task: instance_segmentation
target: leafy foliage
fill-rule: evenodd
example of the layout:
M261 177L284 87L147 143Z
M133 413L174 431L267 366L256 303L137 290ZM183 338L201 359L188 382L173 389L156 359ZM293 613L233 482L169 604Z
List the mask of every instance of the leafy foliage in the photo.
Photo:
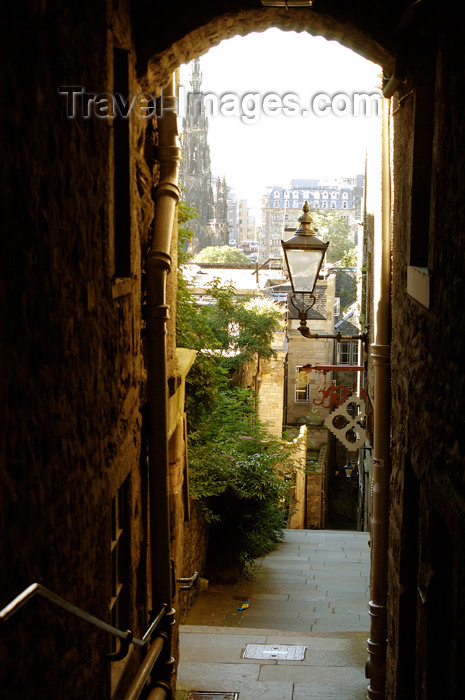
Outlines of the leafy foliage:
M194 429L203 415L211 411L219 395L229 387L229 375L256 355L266 359L275 356L271 346L273 333L281 327L283 312L282 307L267 298L238 298L233 285L222 285L219 280L214 280L207 291L213 303L200 306L191 292L180 267L178 277L177 342L178 347L192 348L197 351L197 359L187 378L186 410L189 416L189 423ZM195 213L181 202L179 218L179 259L181 263L189 260L185 252L186 244L193 235L187 223Z
M221 358L223 366L228 369L234 369L251 360L256 352L262 358L269 358L273 356L271 345L273 333L280 328L283 311L281 307L269 299L260 297L252 298L237 298L234 286L230 284L224 285L218 280L214 280L207 288L212 301L211 305L198 306L194 298L185 299L185 305L179 314L181 323L179 330L180 337L192 347L204 355L214 358Z
M341 267L348 268L356 268L358 261L357 250L355 246L351 249L341 258L340 264L341 262Z
M288 481L292 465L291 454L287 446L270 436L256 416L253 393L249 389L234 388L221 394L210 414L206 415L196 431L190 435L190 492L198 499L204 516L215 525L213 532L213 541L220 539L223 543L221 547L215 547L214 558L218 564L226 556L230 561L239 558L254 558L272 550L281 537L288 513Z
M288 474L291 467L291 456L286 445L270 436L256 415L255 396L251 390L231 386L231 376L235 370L256 356L267 358L274 356L271 346L272 334L281 327L283 309L270 300L261 298L238 298L232 285L223 286L216 279L208 290L212 305L199 305L189 290L187 283L180 272L178 290L177 345L197 350L197 358L186 380L186 408L189 424L189 457L190 489L210 527L209 563L217 571L230 569L245 559L261 556L276 546L287 518L289 485ZM181 206L179 241L182 249L190 235L187 223L192 213Z
M332 263L339 261L356 248L350 239L350 227L348 221L339 216L336 212L318 210L318 211L312 211L311 214L313 221L313 227L318 229L318 236L324 240L330 242L326 256L327 261Z
M225 264L230 263L235 264L248 263L250 262L243 252L233 247L226 245L222 246L208 246L201 250L192 260L193 263L218 263Z

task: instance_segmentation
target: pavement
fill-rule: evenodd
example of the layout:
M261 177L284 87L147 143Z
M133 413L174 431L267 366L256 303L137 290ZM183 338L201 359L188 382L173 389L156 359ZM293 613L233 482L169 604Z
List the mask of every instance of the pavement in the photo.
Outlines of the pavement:
M180 631L180 657L177 680L177 700L188 700L190 691L207 691L221 694L209 696L217 700L230 699L248 700L366 700L368 682L364 674L369 623L368 611L370 556L367 533L348 531L287 530L283 541L274 552L255 562L253 570L233 585L215 585L200 593ZM262 659L241 657L247 645L278 645L277 649L268 651L272 656ZM283 655L288 646L305 646L303 660L285 659ZM194 700L205 700L199 694Z

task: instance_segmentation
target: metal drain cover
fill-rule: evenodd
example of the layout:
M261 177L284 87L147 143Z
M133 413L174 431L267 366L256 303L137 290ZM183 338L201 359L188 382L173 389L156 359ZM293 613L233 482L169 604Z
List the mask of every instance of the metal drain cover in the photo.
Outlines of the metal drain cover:
M304 659L306 646L283 645L247 644L245 649L242 658L257 659L273 659L298 661Z
M187 696L187 700L208 700L212 699L221 700L238 700L239 696L239 692L235 692L195 691L190 691Z

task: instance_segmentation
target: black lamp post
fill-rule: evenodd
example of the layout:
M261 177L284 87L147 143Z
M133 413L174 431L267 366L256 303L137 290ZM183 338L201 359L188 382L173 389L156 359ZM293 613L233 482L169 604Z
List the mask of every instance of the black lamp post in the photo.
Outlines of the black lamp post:
M306 327L307 312L314 304L316 299L313 293L329 242L324 242L318 238L311 225L313 221L309 213L310 207L306 201L303 207L303 214L299 218L300 225L291 239L281 241L289 277L293 292L292 298L295 298L296 294L302 294L302 309L293 304L300 314L301 322L301 329ZM304 295L310 298L310 303L306 304Z

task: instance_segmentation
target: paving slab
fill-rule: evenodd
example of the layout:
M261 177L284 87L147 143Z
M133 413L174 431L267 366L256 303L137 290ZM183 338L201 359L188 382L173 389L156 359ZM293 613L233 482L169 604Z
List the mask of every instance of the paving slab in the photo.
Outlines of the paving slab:
M182 690L239 691L239 700L363 700L367 697L364 669L369 624L368 605L369 559L368 534L331 531L287 531L284 540L273 553L257 561L254 575L231 586L212 586L200 594L185 622L180 628L180 661L178 669L178 699L183 700ZM278 659L243 659L242 654L247 644L302 645L306 647L303 661ZM236 609L246 600L250 608L241 612Z
M191 690L215 690L239 692L239 700L291 700L293 695L293 682L282 678L276 680L264 681L258 679L260 666L256 664L245 664L235 665L220 663L214 665L188 662L183 665L183 684Z
M292 700L366 700L367 696L367 690L360 688L360 683L351 684L347 683L336 688L332 684L327 685L316 683L294 683L294 687Z

